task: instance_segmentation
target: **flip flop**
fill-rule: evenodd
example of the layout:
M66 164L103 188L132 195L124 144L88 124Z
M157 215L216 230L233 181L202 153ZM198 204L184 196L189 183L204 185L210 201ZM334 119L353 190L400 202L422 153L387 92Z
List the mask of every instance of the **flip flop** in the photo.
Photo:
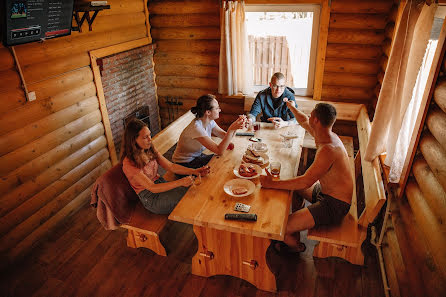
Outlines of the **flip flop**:
M301 242L299 243L297 248L293 248L285 244L284 242L280 241L275 241L275 239L272 243L272 246L275 252L279 254L282 253L301 253L306 251L306 246L305 244Z

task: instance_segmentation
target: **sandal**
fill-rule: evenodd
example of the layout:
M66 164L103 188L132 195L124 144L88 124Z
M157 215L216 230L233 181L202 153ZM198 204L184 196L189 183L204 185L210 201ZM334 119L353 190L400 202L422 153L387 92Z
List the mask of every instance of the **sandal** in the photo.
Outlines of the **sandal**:
M287 253L301 253L306 251L306 245L300 241L297 248L293 248L287 245L283 242L274 240L272 243L272 248L273 248L275 252L279 254L284 252Z

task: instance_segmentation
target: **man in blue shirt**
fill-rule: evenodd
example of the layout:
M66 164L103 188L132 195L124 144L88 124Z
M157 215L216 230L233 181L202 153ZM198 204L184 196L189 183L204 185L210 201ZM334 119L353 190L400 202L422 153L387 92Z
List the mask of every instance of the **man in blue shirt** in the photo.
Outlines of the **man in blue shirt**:
M255 121L258 114L262 113L261 120L263 122L274 122L275 128L279 128L294 124L296 123L295 117L286 105L285 101L293 101L296 107L294 95L285 84L285 77L282 73L278 72L273 74L269 87L263 90L258 93L252 106L248 117L250 124Z

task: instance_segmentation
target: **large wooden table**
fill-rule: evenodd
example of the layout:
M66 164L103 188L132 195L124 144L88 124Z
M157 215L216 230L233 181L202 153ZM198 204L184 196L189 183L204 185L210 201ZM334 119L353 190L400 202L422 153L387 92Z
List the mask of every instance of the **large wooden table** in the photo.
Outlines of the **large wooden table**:
M276 281L266 262L266 252L272 240L283 240L291 202L291 192L284 190L262 189L258 178L251 180L257 185L254 193L246 197L236 198L225 193L223 187L226 182L237 177L233 174L233 169L240 161L247 147L251 143L246 136L235 136L233 140L235 147L233 151L227 151L221 156L214 157L209 164L212 168L209 176L202 178L201 185L191 187L170 215L168 219L185 223L192 224L198 240L198 249L192 260L192 273L199 276L230 275L241 278L251 283L261 290L276 292ZM256 137L261 138L268 146L268 155L271 161L281 161L281 178L286 179L295 176L297 172L304 136L304 129L297 125L276 130L269 124L262 124L261 129L256 133ZM236 202L241 202L252 206L249 213L257 213L257 222L224 220L225 213L235 213L234 206ZM294 139L293 148L283 148L280 135L290 130L298 133L298 138Z

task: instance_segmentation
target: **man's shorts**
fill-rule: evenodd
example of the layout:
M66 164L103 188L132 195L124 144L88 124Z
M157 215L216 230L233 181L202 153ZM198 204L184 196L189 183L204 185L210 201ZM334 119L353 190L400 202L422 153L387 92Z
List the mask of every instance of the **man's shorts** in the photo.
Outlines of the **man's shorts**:
M321 191L321 187L318 182L313 189L312 196L312 204L308 206L308 208L315 222L315 226L328 225L335 225L340 223L345 215L349 212L350 204L335 198L329 195L323 194Z

